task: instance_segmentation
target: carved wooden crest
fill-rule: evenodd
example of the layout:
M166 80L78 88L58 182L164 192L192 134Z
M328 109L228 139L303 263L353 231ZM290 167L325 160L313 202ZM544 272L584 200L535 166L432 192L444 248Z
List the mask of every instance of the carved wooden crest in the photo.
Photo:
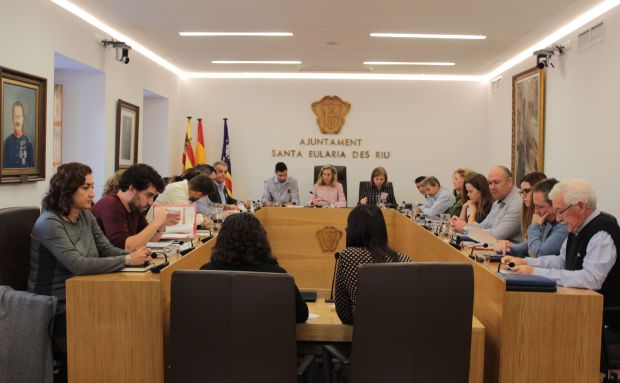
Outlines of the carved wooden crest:
M343 232L337 229L333 226L325 226L324 228L316 232L317 237L322 251L327 252L331 252L335 251L338 245L339 241L343 234Z
M312 102L312 109L317 117L317 123L322 133L327 134L338 134L344 125L346 116L349 112L351 108L351 103L344 101L337 96L325 96L319 101Z

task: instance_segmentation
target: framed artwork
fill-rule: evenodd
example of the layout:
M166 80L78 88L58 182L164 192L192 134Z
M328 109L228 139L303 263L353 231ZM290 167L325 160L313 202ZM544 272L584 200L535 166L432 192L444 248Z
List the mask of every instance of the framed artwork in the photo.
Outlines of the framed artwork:
M0 137L1 141L0 152L2 160L0 164L0 183L6 183L40 181L45 179L46 142L45 138L46 128L46 108L47 80L39 77L6 68L0 67Z
M139 116L139 107L131 104L119 99L117 106L116 133L116 147L115 170L128 168L130 166L137 163L138 153L138 138Z
M59 84L54 84L54 103L53 126L53 171L55 172L62 163L62 102L63 86Z
M513 76L512 83L512 171L516 183L525 175L534 171L543 171L544 151L544 127L545 105L545 70L535 67Z

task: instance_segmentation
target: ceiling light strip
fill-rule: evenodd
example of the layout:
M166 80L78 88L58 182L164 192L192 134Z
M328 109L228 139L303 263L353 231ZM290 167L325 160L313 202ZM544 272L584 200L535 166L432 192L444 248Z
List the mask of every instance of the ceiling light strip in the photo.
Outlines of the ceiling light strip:
M240 36L263 37L289 37L294 35L290 32L179 32L179 35L185 37L208 37L231 36Z
M456 64L453 62L401 62L379 61L366 61L362 63L366 65L385 66L453 66Z
M88 23L109 35L113 38L124 42L131 46L133 50L137 51L146 57L165 68L181 77L185 76L183 71L171 63L137 42L106 24L87 12L66 0L51 0L52 2L68 11Z
M215 60L210 63L217 64L263 64L286 65L291 65L302 64L302 61L292 60L269 61L250 61L220 60Z
M370 37L396 38L424 39L446 39L469 40L483 40L487 38L485 35L472 35L450 34L426 34L404 33L370 33Z
M225 79L316 79L339 80L395 80L418 81L449 81L472 82L481 82L481 76L453 75L439 75L417 74L406 75L400 74L371 74L349 73L313 73L309 72L303 73L271 73L249 72L240 73L232 72L191 72L186 74L188 78Z
M524 61L532 56L534 51L548 47L560 39L580 28L586 24L599 17L620 4L620 0L607 0L587 11L536 43L513 57L482 77L484 81L488 81Z

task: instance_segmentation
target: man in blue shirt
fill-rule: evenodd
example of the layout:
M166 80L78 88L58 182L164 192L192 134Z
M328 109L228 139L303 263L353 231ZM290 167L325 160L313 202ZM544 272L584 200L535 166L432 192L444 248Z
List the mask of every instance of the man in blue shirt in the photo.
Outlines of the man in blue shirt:
M292 177L288 176L288 170L286 164L282 162L278 162L275 167L275 176L266 179L264 183L264 193L262 197L262 202L268 205L272 204L285 206L286 205L299 205L299 194L297 181Z
M25 133L23 129L24 117L24 106L18 101L12 105L12 111L13 133L5 139L3 150L3 168L19 168L34 167L34 155L32 143L30 139Z
M427 178L422 182L426 189L426 203L421 208L422 214L428 217L439 217L439 215L448 211L455 201L454 195L447 189L441 186L437 178L432 176Z

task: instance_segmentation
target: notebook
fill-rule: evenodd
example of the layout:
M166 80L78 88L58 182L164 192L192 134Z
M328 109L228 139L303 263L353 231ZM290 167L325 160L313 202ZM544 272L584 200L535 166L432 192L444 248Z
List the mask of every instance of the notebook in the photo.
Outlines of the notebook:
M506 280L506 291L521 291L544 292L557 292L557 285L555 281L551 279L542 276L511 273L499 272L496 274Z

